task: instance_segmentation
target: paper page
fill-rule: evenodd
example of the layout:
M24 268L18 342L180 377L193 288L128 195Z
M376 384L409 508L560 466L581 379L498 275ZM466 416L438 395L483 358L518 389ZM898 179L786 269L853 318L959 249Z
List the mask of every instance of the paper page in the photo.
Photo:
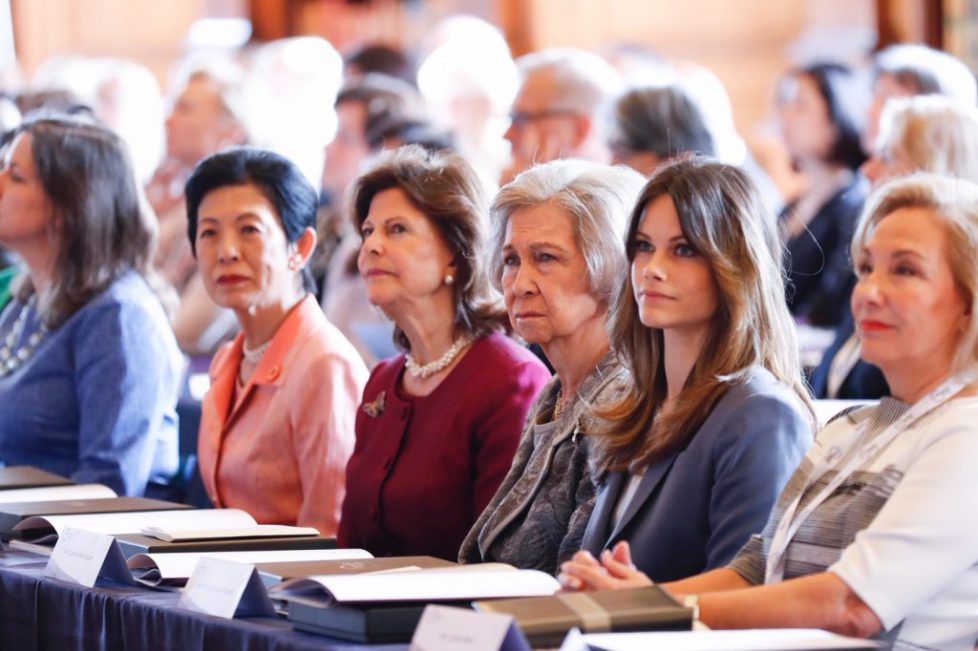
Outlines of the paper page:
M319 583L339 603L453 600L542 596L551 596L560 590L560 585L553 577L540 571L530 570L473 571L466 568L450 571L446 567L432 570L380 574L342 575L330 576L324 575L310 576L306 580L298 579L282 583L278 596L286 596L292 587L308 595L309 582Z
M820 649L856 649L879 648L878 644L868 640L846 637L815 629L758 629L754 630L721 630L682 632L621 633L613 634L587 634L582 637L591 648L598 648L607 651L648 651L656 649L667 649L671 651L788 651L795 650L814 651Z
M0 504L24 502L94 499L112 498L117 497L116 493L109 487L99 484L81 484L76 485L15 489L0 491Z
M311 527L300 527L281 525L257 525L250 527L191 529L174 528L168 529L160 527L144 527L140 533L168 542L254 538L301 536L318 536L320 531Z
M37 516L25 519L14 528L15 531L50 527L59 533L67 526L110 535L128 533L137 533L144 527L161 527L178 529L197 528L205 526L217 526L226 528L256 526L254 519L246 512L236 509L189 509L183 510L156 511Z
M221 560L252 564L278 562L317 561L373 558L370 553L361 549L312 549L308 550L233 551L217 552L187 552L136 554L127 561L130 569L157 567L162 580L184 579L189 578L201 557L217 558Z

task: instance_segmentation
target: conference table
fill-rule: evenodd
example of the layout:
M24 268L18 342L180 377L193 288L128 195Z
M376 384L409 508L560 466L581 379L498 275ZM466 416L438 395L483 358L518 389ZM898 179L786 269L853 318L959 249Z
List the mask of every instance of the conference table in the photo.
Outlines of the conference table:
M101 649L150 650L160 649L179 650L301 651L316 650L355 651L369 649L373 651L406 649L406 645L362 645L294 631L287 619L277 618L222 619L177 607L178 593L131 586L86 588L44 575L45 557L16 550L0 551L0 651L43 650L64 651Z

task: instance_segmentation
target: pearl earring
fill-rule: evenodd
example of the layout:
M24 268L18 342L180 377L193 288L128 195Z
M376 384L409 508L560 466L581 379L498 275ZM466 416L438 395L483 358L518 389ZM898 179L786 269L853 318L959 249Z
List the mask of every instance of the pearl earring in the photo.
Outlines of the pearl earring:
M446 274L444 278L444 283L449 286L453 285L454 281L454 276L450 274Z

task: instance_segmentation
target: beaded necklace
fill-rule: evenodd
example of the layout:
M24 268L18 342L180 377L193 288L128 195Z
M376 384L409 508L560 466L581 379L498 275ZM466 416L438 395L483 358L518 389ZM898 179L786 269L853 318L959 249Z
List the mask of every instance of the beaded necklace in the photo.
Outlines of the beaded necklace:
M36 303L36 296L32 296L24 305L11 329L0 346L0 377L5 377L12 373L29 360L48 333L47 329L42 323L38 331L30 334L25 342L21 342L24 336L29 312L33 310Z

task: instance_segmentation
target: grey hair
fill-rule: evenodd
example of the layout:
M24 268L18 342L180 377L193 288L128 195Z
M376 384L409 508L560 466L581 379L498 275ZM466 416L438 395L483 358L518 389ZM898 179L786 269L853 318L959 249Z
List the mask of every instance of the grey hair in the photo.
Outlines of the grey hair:
M944 52L919 44L899 44L888 47L877 54L874 60L874 76L878 78L882 74L889 74L895 77L902 85L912 87L916 94L936 94L955 98L967 103L974 104L978 101L978 84L973 74L963 62L955 57Z
M580 113L593 116L598 114L608 101L619 93L623 86L623 81L619 72L608 62L597 54L574 48L551 48L521 56L516 62L524 80L531 75L549 72L553 77L555 105L551 108Z
M592 293L604 302L609 303L628 265L623 244L625 227L630 212L647 179L628 167L607 165L576 159L562 159L535 166L523 172L499 191L491 207L492 232L489 243L490 274L493 283L500 289L503 260L502 254L508 222L516 210L547 204L553 205L571 217L576 241L585 259Z
M971 315L969 324L962 336L953 360L952 372L958 372L978 363L978 320L974 313L978 300L978 256L973 254L978 248L978 184L968 180L951 178L931 173L920 173L888 182L870 196L858 224L851 247L852 260L858 260L881 220L901 209L928 209L943 227L948 237L948 261L956 284L964 296Z
M978 182L978 107L947 97L930 95L893 99L887 102L880 120L880 130L876 146L877 150L885 156L898 148L905 153L916 169L970 180Z

